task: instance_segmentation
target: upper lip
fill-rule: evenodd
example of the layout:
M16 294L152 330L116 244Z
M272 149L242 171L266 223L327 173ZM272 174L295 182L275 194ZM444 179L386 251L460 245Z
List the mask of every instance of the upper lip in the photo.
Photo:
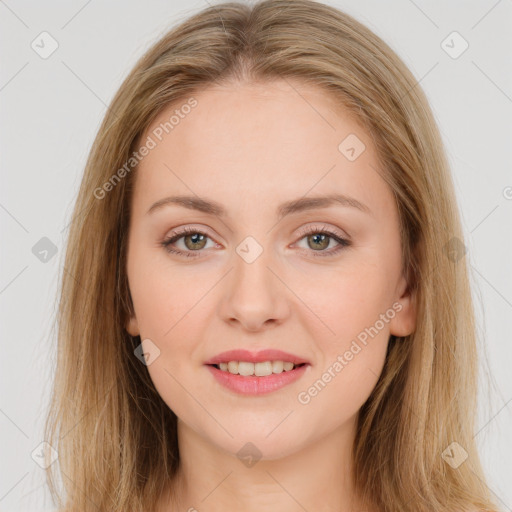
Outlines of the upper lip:
M281 360L287 362L291 362L295 364L310 363L306 360L296 355L275 349L267 349L256 352L240 349L225 351L211 358L204 363L208 365L231 362L232 361L240 361L257 363L258 362L272 361Z

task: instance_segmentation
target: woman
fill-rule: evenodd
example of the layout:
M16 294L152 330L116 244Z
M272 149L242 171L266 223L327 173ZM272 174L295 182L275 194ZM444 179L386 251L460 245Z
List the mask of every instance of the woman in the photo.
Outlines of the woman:
M110 106L91 151L77 201L67 249L59 316L59 358L46 437L58 453L65 492L60 500L52 465L48 470L50 489L65 511L100 510L224 510L441 511L494 510L473 440L476 387L475 329L459 216L441 138L424 94L407 67L381 39L351 17L331 7L306 0L270 0L252 6L232 2L209 7L169 32L147 52L127 77Z

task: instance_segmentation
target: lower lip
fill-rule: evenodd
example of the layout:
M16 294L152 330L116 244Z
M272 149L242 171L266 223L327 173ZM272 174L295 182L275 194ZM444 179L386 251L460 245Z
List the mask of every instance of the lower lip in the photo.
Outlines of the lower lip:
M231 374L230 372L221 370L211 365L207 365L208 368L219 383L234 392L247 395L257 395L269 393L278 390L300 378L310 365L306 364L289 371L284 371L278 374L273 374L261 377L255 376L244 376Z

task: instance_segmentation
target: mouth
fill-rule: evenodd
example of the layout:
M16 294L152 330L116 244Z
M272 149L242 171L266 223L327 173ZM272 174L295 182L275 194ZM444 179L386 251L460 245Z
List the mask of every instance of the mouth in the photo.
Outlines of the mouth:
M299 365L303 363L310 363L307 359L303 358L291 353L275 349L266 349L255 352L243 349L236 349L220 353L204 362L204 364L211 365L230 364L234 362L241 362L245 364L253 364L273 362L277 363L282 362L284 365L284 369L292 369L288 368L290 364ZM276 366L279 373L279 365ZM221 365L220 369L223 369Z
M238 375L246 377L255 377L262 378L286 372L290 372L309 364L307 363L300 363L296 364L288 361L269 361L256 363L236 361L231 361L214 364L207 364L207 365L223 372L229 373L233 375Z
M218 383L229 391L243 395L261 395L270 393L278 390L288 385L301 378L308 370L312 366L308 363L301 363L295 364L290 362L285 370L283 361L269 361L257 363L231 361L228 363L211 363L205 365Z

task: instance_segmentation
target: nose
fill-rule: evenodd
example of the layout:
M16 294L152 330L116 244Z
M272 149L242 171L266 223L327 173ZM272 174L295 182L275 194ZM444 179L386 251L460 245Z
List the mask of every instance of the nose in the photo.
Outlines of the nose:
M225 286L220 303L219 313L224 321L234 325L236 324L247 331L256 332L266 328L275 327L283 323L289 314L289 306L287 298L287 287L279 278L267 253L264 251L255 261L249 262L237 254L234 255L234 268L226 278Z

